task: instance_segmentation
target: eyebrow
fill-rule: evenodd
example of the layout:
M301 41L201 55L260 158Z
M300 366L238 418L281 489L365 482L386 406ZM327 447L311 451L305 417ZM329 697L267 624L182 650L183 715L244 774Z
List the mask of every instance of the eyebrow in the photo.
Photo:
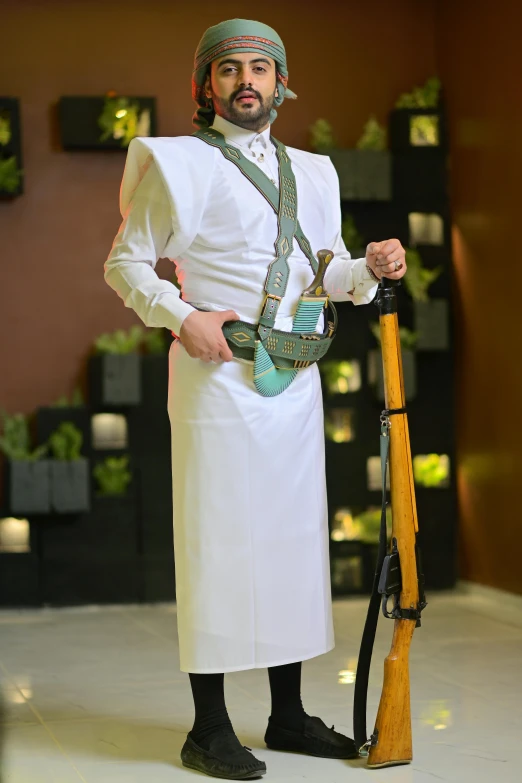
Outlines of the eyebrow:
M227 58L217 63L218 68L225 64L229 64L242 65L243 61L236 59L231 58ZM261 62L271 66L270 60L260 57L262 58L257 58L249 61L248 64L251 64Z

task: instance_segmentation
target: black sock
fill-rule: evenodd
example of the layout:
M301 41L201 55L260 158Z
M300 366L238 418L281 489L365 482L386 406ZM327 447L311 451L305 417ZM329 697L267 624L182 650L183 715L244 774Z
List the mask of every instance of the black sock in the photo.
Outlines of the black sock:
M235 734L226 708L224 694L224 674L194 674L189 674L195 706L195 722L190 734L191 738L200 746L208 750L211 741L216 734L226 731Z
M301 701L301 673L302 665L300 661L292 664L268 668L272 705L271 719L279 726L295 731L301 731L304 727L304 720L307 716Z

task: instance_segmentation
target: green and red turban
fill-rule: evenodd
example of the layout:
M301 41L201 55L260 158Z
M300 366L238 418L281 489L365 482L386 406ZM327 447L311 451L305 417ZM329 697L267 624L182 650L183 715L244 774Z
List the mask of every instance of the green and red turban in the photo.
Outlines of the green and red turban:
M204 87L206 76L209 72L211 62L224 55L245 52L260 53L272 58L276 64L278 95L274 100L274 105L279 106L285 97L292 98L298 97L287 87L288 73L285 48L279 35L269 26L257 21L238 19L232 19L208 28L202 37L196 50L192 80L192 97L199 106L193 117L193 124L200 129L212 125L215 114L212 102L205 96ZM270 123L274 121L278 112L273 108L270 115Z

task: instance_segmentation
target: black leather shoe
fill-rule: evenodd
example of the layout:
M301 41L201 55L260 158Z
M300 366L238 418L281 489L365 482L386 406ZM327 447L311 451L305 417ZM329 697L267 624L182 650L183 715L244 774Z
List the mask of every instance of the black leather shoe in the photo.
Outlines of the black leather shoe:
M254 757L246 748L242 746L235 734L229 731L220 733L211 741L209 751L196 744L189 734L181 752L181 759L184 766L204 773L210 776L232 780L249 780L258 778L266 774L266 765Z
M265 743L271 750L288 751L324 758L349 759L358 757L357 749L353 740L335 731L333 725L330 730L320 718L307 716L302 731L293 731L280 727L269 718L269 722L265 737Z

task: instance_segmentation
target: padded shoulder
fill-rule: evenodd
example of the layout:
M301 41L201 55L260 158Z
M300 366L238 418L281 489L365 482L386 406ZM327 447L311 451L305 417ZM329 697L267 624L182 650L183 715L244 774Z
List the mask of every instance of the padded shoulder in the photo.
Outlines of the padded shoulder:
M132 140L129 145L120 191L120 213L124 215L135 191L150 163L151 158L154 159L168 192L172 194L177 189L189 185L189 189L196 188L197 192L203 193L206 185L210 180L214 165L216 150L193 136L181 136L177 137L159 137L155 138L137 137Z

